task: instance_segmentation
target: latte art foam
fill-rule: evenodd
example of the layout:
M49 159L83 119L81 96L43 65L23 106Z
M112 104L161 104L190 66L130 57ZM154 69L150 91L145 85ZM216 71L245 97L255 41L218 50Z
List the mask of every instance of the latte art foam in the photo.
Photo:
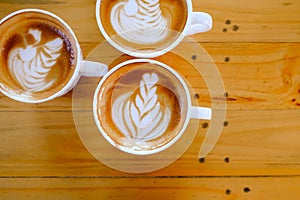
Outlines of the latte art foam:
M121 96L115 101L112 107L112 118L119 130L123 135L122 142L127 146L135 146L135 149L139 147L142 149L148 147L148 142L159 137L164 134L168 127L171 119L172 113L170 108L168 107L163 108L160 104L156 91L157 89L156 85L159 79L158 75L154 73L151 74L147 73L143 75L143 80L141 80L139 90L133 99L132 96L132 92Z
M111 11L110 17L111 23L117 34L118 34L123 38L128 41L141 44L150 44L154 43L159 42L165 39L169 33L169 24L171 24L171 18L164 17L170 15L167 13L163 16L159 0L129 0L126 2L120 2L114 5Z
M160 148L174 139L180 131L184 123L187 113L187 100L184 94L184 89L179 80L173 74L163 67L158 64L137 60L131 62L123 65L116 66L100 81L94 97L95 108L94 115L96 122L99 126L101 132L108 141L119 149L136 153Z
M39 92L47 89L53 86L56 80L52 79L48 81L46 79L51 67L55 65L58 57L61 55L60 50L62 49L63 43L62 38L57 38L42 45L40 43L42 31L35 29L29 29L28 34L32 35L36 41L33 45L28 45L24 48L20 47L12 50L8 53L8 68L11 75L21 87L29 92ZM27 43L25 36L23 39L25 44Z
M29 102L43 101L48 98L55 98L55 95L64 90L71 80L75 71L78 60L78 56L76 39L65 24L50 13L36 10L22 10L10 17L1 21L0 28L0 88L8 95L17 100Z

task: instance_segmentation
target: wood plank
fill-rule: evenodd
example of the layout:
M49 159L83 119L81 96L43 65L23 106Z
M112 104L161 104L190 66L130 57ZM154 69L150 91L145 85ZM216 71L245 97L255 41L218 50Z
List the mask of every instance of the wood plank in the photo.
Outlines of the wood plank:
M237 177L229 178L195 178L148 178L142 177L140 178L49 178L1 178L0 183L0 199L41 199L45 200L56 199L70 199L74 200L79 199L81 200L86 199L133 199L188 199L194 200L203 199L258 199L284 199L297 200L300 194L299 187L300 177L249 177L241 178Z
M122 172L109 168L94 158L87 150L78 136L72 111L91 116L88 91L95 83L89 79L81 79L80 84L86 91L81 93L83 103L72 110L72 96L76 90L47 103L29 105L15 102L0 94L0 199L92 199L96 198L105 199L152 199L156 198L179 199L299 199L300 169L299 123L300 111L300 2L296 0L239 1L225 0L221 1L215 0L205 1L193 0L194 11L210 12L214 20L213 29L209 32L195 35L191 37L209 53L221 74L226 88L227 112L221 137L212 152L204 159L198 160L198 153L204 137L214 124L201 121L197 134L188 150L173 164L157 171L139 174ZM23 8L42 8L56 13L71 25L79 39L85 58L90 58L92 49L105 40L97 27L95 16L95 0L76 0L72 1L56 0L1 0L0 5L0 18L15 10ZM198 101L201 105L210 106L212 100L204 80L191 70L180 69L191 83L200 97ZM197 64L203 62L207 66L212 66L207 60L202 51L196 51L190 46L196 42L182 42L183 50L189 53L189 58L195 54ZM114 57L115 50L106 48L94 58L104 62ZM92 130L94 121L87 117L82 120L88 126L86 130ZM102 153L111 158L114 151L104 150ZM166 57L156 58L163 61L178 62ZM130 161L121 159L116 161L127 166ZM122 55L121 60L127 58ZM161 162L157 159L152 162Z
M295 42L300 40L300 12L299 14L300 4L298 0L291 0L287 1L277 0L268 0L264 1L256 0L251 1L243 0L239 1L238 3L231 0L217 1L219 0L201 1L193 0L194 10L207 12L212 15L214 22L213 29L209 32L193 36L197 41L208 42L285 42ZM230 20L231 24L227 24L228 20Z
M300 98L299 94L300 84L300 71L298 66L300 65L300 43L203 43L200 52L190 52L191 56L196 55L201 58L201 54L205 54L203 58L209 59L209 55L219 71L223 80L226 91L228 95L227 102L228 109L241 109L245 108L250 109L298 109L300 105ZM18 111L25 110L30 111L53 110L72 110L72 94L71 92L63 96L52 101L44 103L30 105L16 102L0 94L0 101L1 111ZM205 83L200 75L197 75L191 67L187 68L181 68L177 59L172 63L176 62L177 70L182 73L188 79L195 89L196 93L200 94L200 100L204 105L209 106L211 100ZM106 49L106 54L99 53L95 60L110 64L112 60L116 59L118 53L111 47ZM83 78L79 83L84 87L89 88L94 87L89 79ZM83 43L84 51L89 52L97 43ZM169 63L174 59L168 59L169 53L157 59ZM183 43L179 47L183 49L189 49L191 44ZM204 61L199 60L199 65L208 65ZM93 58L91 54L88 58ZM207 51L208 55L204 53Z
M176 162L165 168L145 175L200 176L221 176L262 175L300 175L300 156L299 135L300 125L298 121L300 114L299 110L229 110L226 120L227 122L220 139L211 153L205 158L205 162L198 162L198 152L204 136L207 132L206 126L202 124L198 130L196 137L189 149ZM97 161L84 147L77 134L71 112L60 111L62 112L0 112L0 176L71 176L75 175L82 176L111 176L124 174L124 172L114 170ZM92 127L94 122L88 118L85 118L87 126ZM106 151L104 155L110 156L113 151ZM125 165L131 161L125 160L119 161Z
M219 0L201 1L193 0L193 5L194 11L201 11L210 13L213 17L214 23L213 29L209 32L200 34L193 36L197 41L206 42L300 42L300 4L298 0L291 0L287 1L279 0L268 0L264 1L256 0L250 1L242 0L237 3L231 0L217 1ZM66 1L62 0L52 1L39 0L23 3L19 0L13 1L1 1L0 12L0 18L15 10L30 7L45 9L54 12L67 21L74 30L81 42L90 42L101 41L104 39L97 26L95 16L95 0L82 1L78 0L74 1ZM226 20L230 20L232 24L226 24ZM223 29L227 29L226 33Z

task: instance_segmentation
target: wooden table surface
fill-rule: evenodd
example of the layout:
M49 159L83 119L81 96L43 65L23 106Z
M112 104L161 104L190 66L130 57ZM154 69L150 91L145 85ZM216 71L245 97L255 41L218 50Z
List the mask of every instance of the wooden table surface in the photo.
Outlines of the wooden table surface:
M171 165L156 171L142 174L128 173L112 169L101 163L89 153L79 138L73 118L72 109L72 91L65 95L50 102L30 105L16 102L0 94L0 199L116 199L250 199L299 199L300 193L300 26L300 0L242 0L238 1L228 0L193 0L193 10L209 12L213 17L214 22L213 29L209 32L195 35L191 37L204 47L215 63L223 79L227 98L227 113L222 134L215 147L204 159L198 160L198 153L201 143L200 132L196 137L189 149L176 161ZM85 56L104 39L98 30L95 15L95 0L76 0L72 1L56 0L0 0L0 14L1 18L13 11L24 8L39 8L48 10L63 18L75 31ZM199 131L205 133L208 124L202 123ZM204 102L210 101L206 96Z

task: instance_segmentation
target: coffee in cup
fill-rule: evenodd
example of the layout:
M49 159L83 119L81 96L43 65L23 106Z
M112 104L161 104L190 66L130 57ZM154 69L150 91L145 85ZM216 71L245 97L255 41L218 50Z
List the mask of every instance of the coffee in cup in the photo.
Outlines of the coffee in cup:
M96 13L98 25L101 32L110 43L119 50L130 55L137 57L156 57L172 49L183 39L184 35L192 34L207 31L212 28L212 18L206 13L196 12L192 12L191 0L126 0L122 1L116 0L97 0Z
M1 51L0 58L0 88L1 92L14 99L24 102L42 102L61 95L71 89L78 80L79 69L83 63L81 50L75 35L71 29L64 21L54 14L47 11L35 9L26 9L17 11L7 16L0 21L0 47ZM100 64L103 70L106 66Z
M208 108L198 107L192 107L189 92L184 80L177 72L170 67L158 61L146 59L132 59L124 62L112 68L101 80L95 92L93 108L95 121L99 130L108 141L114 146L123 151L134 154L143 155L155 153L166 149L179 139L185 130L191 116L200 119L210 119L212 111Z

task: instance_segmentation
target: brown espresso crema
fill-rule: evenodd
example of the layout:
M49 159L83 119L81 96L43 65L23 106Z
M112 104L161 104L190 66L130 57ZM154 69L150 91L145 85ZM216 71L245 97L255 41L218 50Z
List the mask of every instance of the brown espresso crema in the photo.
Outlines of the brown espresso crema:
M179 80L170 72L166 69L154 63L138 62L125 65L115 71L107 77L101 86L97 95L97 114L99 123L106 135L113 144L120 149L125 148L135 151L153 150L161 147L167 144L176 137L182 128L187 114L187 101L184 88Z
M69 30L58 20L51 16L38 12L30 11L17 14L2 22L0 26L0 46L1 50L0 63L0 80L2 89L8 93L16 94L26 98L39 99L46 98L61 90L68 82L71 78L74 71L77 60L76 42Z
M185 0L101 0L100 9L100 17L103 28L109 37L118 45L130 51L139 51L145 53L159 50L163 50L170 46L180 35L182 33L187 21L187 4Z

